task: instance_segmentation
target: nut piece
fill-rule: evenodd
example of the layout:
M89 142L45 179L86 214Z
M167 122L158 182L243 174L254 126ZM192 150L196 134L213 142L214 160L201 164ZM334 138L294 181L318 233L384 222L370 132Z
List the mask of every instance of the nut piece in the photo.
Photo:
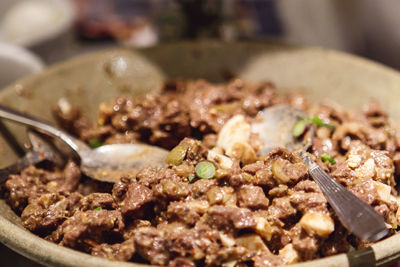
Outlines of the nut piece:
M334 222L332 218L328 215L323 213L313 213L307 212L309 213L305 213L299 222L303 229L305 229L307 233L312 234L314 233L322 237L327 237L331 233L334 231Z
M269 251L268 247L265 244L259 235L253 234L248 234L237 238L236 240L236 244L239 246L245 247L246 248L250 251Z
M208 191L206 195L207 195L208 201L211 205L223 203L226 206L235 206L236 204L237 198L236 200L236 195L233 188L231 187L222 187L214 186Z
M286 264L292 264L298 262L300 259L299 253L294 249L292 243L288 244L281 249L279 251L279 255L284 257L285 263Z
M258 158L254 150L248 143L237 142L235 143L234 143L231 149L230 156L239 160L244 164L248 164L256 162Z
M62 114L67 114L71 112L72 108L72 107L70 103L65 97L61 97L58 101L57 104Z
M253 219L257 222L256 223L255 231L266 240L269 241L270 241L274 232L274 229L266 219L262 217L256 217Z
M207 160L212 161L213 161L219 164L222 169L231 169L233 162L230 158L223 155L219 153L213 149L208 151Z
M376 171L375 167L376 167L374 159L370 158L363 164L358 168L355 171L355 176L359 178L363 178L365 180L370 179L374 177L376 173Z
M250 135L250 126L245 120L243 115L236 115L228 120L222 128L218 135L217 143L217 147L221 147L225 150L225 154L232 157L232 149L235 143L247 143L249 139Z
M214 186L206 193L207 195L208 200L211 205L217 204L222 202L224 197L224 193L220 187L216 186Z
M391 187L383 183L375 181L373 181L376 190L377 196L377 198L382 201L387 203L391 203Z
M352 154L351 153L348 157L348 167L353 168L358 168L360 166L362 159L360 155Z
M227 247L231 247L235 245L235 240L231 237L228 235L221 232L219 232L219 237L221 241L222 244Z
M186 202L187 204L187 208L196 212L200 214L204 214L207 210L209 208L209 204L207 201L203 200L193 200Z

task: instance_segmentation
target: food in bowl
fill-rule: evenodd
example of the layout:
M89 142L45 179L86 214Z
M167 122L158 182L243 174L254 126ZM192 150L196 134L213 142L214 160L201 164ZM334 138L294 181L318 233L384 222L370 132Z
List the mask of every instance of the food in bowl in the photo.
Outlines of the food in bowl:
M123 176L114 185L95 181L83 176L75 162L70 160L62 170L48 165L31 166L16 175L10 175L4 186L4 197L15 211L20 214L25 227L39 236L61 245L113 260L175 266L271 266L311 260L348 251L351 247L362 248L371 244L355 237L342 226L315 182L309 176L305 166L297 155L280 146L265 155L260 154L261 139L251 131L251 124L256 121L258 112L266 107L279 104L287 104L307 112L311 118L303 121L305 127L295 127L292 135L301 136L306 127L314 127L316 134L310 151L314 160L333 177L384 217L391 235L395 234L399 221L399 208L395 187L395 176L400 173L400 133L377 102L371 102L362 113L343 109L336 105L310 103L301 93L278 94L271 83L250 84L237 79L225 84L212 84L203 80L167 82L161 89L140 98L120 97L99 106L98 122L94 125L75 107L64 99L60 100L53 113L62 127L94 146L112 143L145 142L172 150L166 160L169 166L161 169L145 168L134 176Z

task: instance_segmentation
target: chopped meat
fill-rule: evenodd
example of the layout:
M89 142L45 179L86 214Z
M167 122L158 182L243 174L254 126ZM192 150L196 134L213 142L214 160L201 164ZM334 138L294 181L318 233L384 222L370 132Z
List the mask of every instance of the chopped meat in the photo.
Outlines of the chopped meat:
M262 267L267 266L265 267L272 266L279 266L283 264L284 264L284 259L281 257L277 255L275 255L271 253L264 253L259 255L258 255L253 258L254 263L254 267Z
M9 179L6 181L5 185L8 195L8 200L12 207L13 208L19 211L22 211L24 207L28 204L28 200L36 198L43 194L48 192L45 185L49 180L49 176L56 179L61 177L61 173L54 173L48 172L31 166L26 169L19 175L10 175Z
M351 189L351 192L357 196L359 198L365 202L370 205L375 204L376 204L377 198L377 194L376 190L375 185L371 180L369 180L365 182L357 185Z
M179 180L176 174L176 173L169 169L165 169L159 172L152 168L146 168L142 170L137 174L136 178L140 184L145 185L143 186L151 187L157 184L162 180L165 179L174 181L178 181Z
M238 198L239 206L247 208L267 208L269 203L269 200L265 195L261 187L257 186L249 185L243 185L239 190L238 194Z
M152 192L149 188L137 183L131 183L128 187L124 197L121 202L118 203L119 206L122 214L125 215L131 215L136 211L139 209L144 205L152 201L153 197L152 198L153 194Z
M188 201L172 202L168 207L167 214L170 219L179 220L186 224L190 225L194 225L207 210L209 206L208 202L203 200L191 200L193 201Z
M101 257L106 258L110 260L117 261L128 261L131 259L135 252L135 248L134 241L133 239L129 239L121 243L112 244L112 245L106 243L93 247L91 253L92 255Z
M312 192L316 193L317 192L321 192L321 191L318 186L314 181L308 180L303 180L296 184L293 189L296 191Z
M194 267L196 266L194 262L187 259L187 258L182 257L178 257L169 262L168 267Z
M183 231L177 232L170 231L168 235L172 242L170 251L175 254L182 257L185 256L193 260L198 260L203 258L210 254L214 254L218 251L219 247L217 236L217 231L203 225L198 225L191 229Z
M272 220L279 219L286 219L295 215L296 215L297 211L291 204L290 198L288 197L281 197L279 198L274 198L271 205L269 206L268 210L268 214Z
M250 228L254 227L256 224L252 214L250 210L242 208L231 207L219 206L212 206L207 213L207 221L210 226L229 231L233 228L239 229Z
M145 227L140 229L136 232L134 237L136 249L138 254L152 264L159 265L165 265L169 262L170 258L170 254L169 249L171 245L171 241L167 238L162 236L162 232L158 231L155 227Z
M81 172L79 167L75 162L71 161L69 161L64 170L64 179L61 190L59 191L65 191L70 192L76 190L79 184L81 176Z
M86 210L91 210L101 207L99 208L106 209L115 209L117 206L111 194L105 193L93 193L89 195L84 197L80 202L81 210L85 211Z
M60 244L66 246L74 248L86 249L88 246L92 247L92 242L99 243L104 243L108 237L114 234L120 235L124 225L122 217L120 212L113 210L112 211L106 210L89 210L85 212L78 211L71 217L64 221L57 230L62 238Z
M323 195L322 193L306 192L298 191L300 192L294 192L290 197L290 202L294 208L303 213L304 213L308 211L327 211L327 201Z
M32 231L41 235L44 235L56 229L65 219L73 214L75 210L77 203L81 197L79 193L74 193L69 197L65 197L55 193L50 193L48 194L44 194L34 202L25 207L21 215L21 218L25 227Z
M165 179L155 186L153 191L156 198L158 198L176 199L176 200L184 198L189 195L190 191L189 190L189 186L187 182L175 182L168 179Z
M316 253L318 250L318 240L314 237L307 237L309 236L302 238L296 237L294 238L292 243L295 250L296 250L302 255L302 259L305 260L310 260L317 257Z

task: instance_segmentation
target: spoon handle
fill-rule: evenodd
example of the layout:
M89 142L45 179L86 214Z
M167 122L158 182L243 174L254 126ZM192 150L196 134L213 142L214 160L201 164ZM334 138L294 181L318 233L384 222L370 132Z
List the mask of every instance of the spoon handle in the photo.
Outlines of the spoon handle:
M89 147L84 143L76 138L57 128L53 126L48 123L33 117L7 107L0 104L0 118L6 119L26 125L30 126L42 133L53 136L58 138L64 142L69 146L76 152L79 154L79 151L89 149Z
M361 200L349 191L330 176L308 156L306 154L303 158L304 163L307 165L309 173L319 186L331 206L344 226L352 233L359 238L373 242L377 241L384 237L388 234L388 230L385 225L385 221L372 207Z

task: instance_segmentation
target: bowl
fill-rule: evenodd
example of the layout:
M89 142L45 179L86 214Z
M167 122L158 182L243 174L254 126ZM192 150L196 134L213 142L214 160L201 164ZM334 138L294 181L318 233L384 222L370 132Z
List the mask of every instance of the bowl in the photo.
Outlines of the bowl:
M75 10L71 0L2 0L0 4L0 39L5 42L26 47L31 47L48 42L66 33L72 25L75 17Z
M11 83L19 78L27 75L33 73L39 72L44 66L43 61L34 54L23 48L17 46L1 43L0 44L0 66L2 66L0 69L0 89Z
M380 100L395 121L400 121L400 73L382 65L351 55L324 49L265 43L225 43L209 41L208 42L168 44L140 50L119 49L82 56L51 67L42 72L19 81L0 92L0 102L47 120L53 121L51 116L50 105L63 96L72 102L83 106L84 110L95 119L97 107L100 103L121 94L141 95L159 86L166 78L205 78L215 82L224 81L226 77L234 75L250 81L261 81L268 80L274 82L280 91L298 90L303 92L314 101L328 99L336 102L347 108L359 109L373 98ZM21 220L2 199L0 205L0 242L21 254L45 265L60 266L143 266L142 264L113 262L86 254L48 242L30 233L21 226ZM364 264L375 264L381 266L400 258L400 236L398 234L374 244L371 248L350 253L328 257L292 266L365 266ZM18 157L4 139L0 137L0 161L3 166L13 162ZM20 126L7 124L22 145L26 138Z

